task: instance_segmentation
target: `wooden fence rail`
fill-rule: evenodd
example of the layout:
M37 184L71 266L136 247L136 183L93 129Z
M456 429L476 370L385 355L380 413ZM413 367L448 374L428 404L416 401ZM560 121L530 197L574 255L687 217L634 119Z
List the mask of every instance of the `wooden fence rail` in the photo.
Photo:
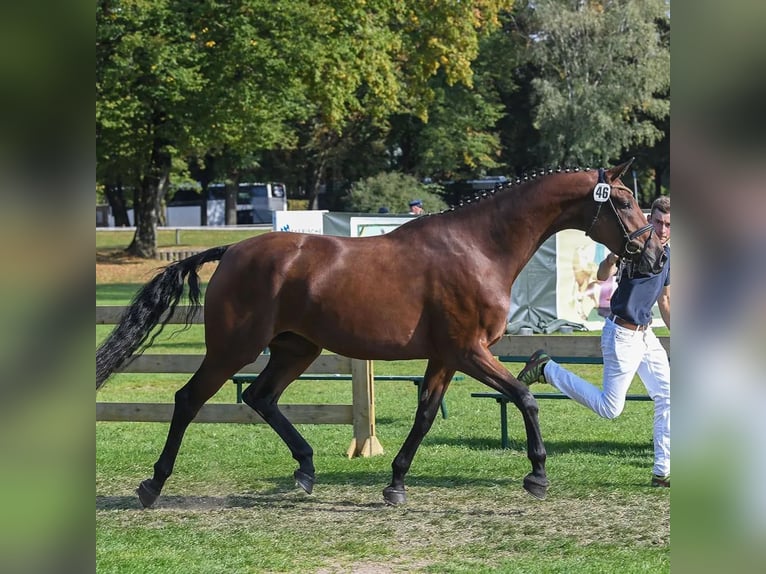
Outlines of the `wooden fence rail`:
M345 374L351 376L352 394L352 405L324 404L280 404L280 409L290 421L296 424L347 424L353 426L353 437L347 452L348 456L373 456L384 452L376 435L373 366L371 361L354 360L340 355L320 355L309 367L306 372L312 374ZM172 417L174 403L132 403L96 402L96 421L148 422L169 422ZM201 364L203 356L198 354L144 354L131 359L119 372L126 373L194 373ZM246 404L204 404L195 418L195 422L221 423L261 423L265 422ZM100 306L96 308L96 324L116 324L126 307ZM264 369L270 357L262 354L253 362L242 368L241 373L259 373ZM169 323L174 324L184 323L187 308L180 308ZM194 317L194 323L203 323L203 316L201 312Z
M348 450L348 456L372 456L384 452L376 436L373 365L371 361L354 360L338 355L324 354L319 356L307 370L306 374L350 374L352 378L352 405L312 405L280 404L280 408L293 423L329 424L348 424L353 426L353 438ZM504 336L492 349L495 356L502 356L504 361L522 361L540 347L554 358L561 358L568 362L598 363L601 358L600 337L569 335L535 335L531 336ZM96 421L170 422L174 404L96 402ZM194 373L201 363L203 356L196 354L144 354L128 362L120 372L129 373ZM260 417L245 404L205 404L194 421L203 422L262 423ZM121 306L97 306L96 311L96 324L116 324L126 308ZM270 357L261 354L257 360L245 366L240 373L260 373L265 367ZM184 324L187 308L179 307L169 324ZM203 312L201 308L193 317L192 324L203 324ZM663 346L670 352L670 337L659 337Z

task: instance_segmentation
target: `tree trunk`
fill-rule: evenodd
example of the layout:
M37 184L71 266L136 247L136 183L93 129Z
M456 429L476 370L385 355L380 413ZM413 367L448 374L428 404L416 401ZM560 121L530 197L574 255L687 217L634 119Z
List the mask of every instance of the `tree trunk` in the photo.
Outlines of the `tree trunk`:
M320 208L319 203L319 196L325 177L325 170L328 155L323 152L319 152L314 162L309 163L309 170L307 188L308 210L316 210Z
M200 203L200 222L201 226L208 226L208 215L207 211L208 203L208 182L204 181L202 185Z
M115 223L115 227L129 227L130 223L127 211L127 206L124 194L124 190L121 181L118 180L115 184L107 184L105 188L105 195L113 215Z
M133 240L126 251L130 254L139 257L149 259L157 258L157 238L156 229L159 219L159 213L168 183L171 165L170 156L159 142L155 142L148 171L142 178L134 205L134 215L136 230Z
M157 214L156 204L157 182L149 181L154 178L143 177L134 204L134 216L136 231L133 240L127 249L128 254L147 259L157 258L157 245L156 236Z

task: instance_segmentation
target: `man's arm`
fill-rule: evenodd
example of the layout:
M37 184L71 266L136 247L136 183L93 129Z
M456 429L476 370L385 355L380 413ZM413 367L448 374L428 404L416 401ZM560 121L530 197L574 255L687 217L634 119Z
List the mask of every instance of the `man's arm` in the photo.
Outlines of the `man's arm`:
M670 328L670 287L668 284L663 290L660 296L657 301L659 310L662 318L669 330Z
M608 279L616 273L619 260L618 256L612 253L610 253L599 265L597 272L597 279L600 281L604 281Z

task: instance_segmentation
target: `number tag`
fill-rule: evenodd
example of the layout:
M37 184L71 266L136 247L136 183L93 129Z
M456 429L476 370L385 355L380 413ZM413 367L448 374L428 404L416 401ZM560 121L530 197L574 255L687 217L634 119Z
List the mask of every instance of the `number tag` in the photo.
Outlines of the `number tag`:
M593 197L596 202L605 202L609 199L611 190L611 185L604 183L598 183L594 189L593 193Z

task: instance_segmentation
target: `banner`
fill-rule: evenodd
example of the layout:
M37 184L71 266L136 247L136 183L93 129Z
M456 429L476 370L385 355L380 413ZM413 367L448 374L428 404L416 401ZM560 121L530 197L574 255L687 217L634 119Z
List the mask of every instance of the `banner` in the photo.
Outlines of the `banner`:
M273 231L286 231L313 234L324 234L324 215L328 212L319 210L289 211L285 210L283 211L274 211L273 226Z

